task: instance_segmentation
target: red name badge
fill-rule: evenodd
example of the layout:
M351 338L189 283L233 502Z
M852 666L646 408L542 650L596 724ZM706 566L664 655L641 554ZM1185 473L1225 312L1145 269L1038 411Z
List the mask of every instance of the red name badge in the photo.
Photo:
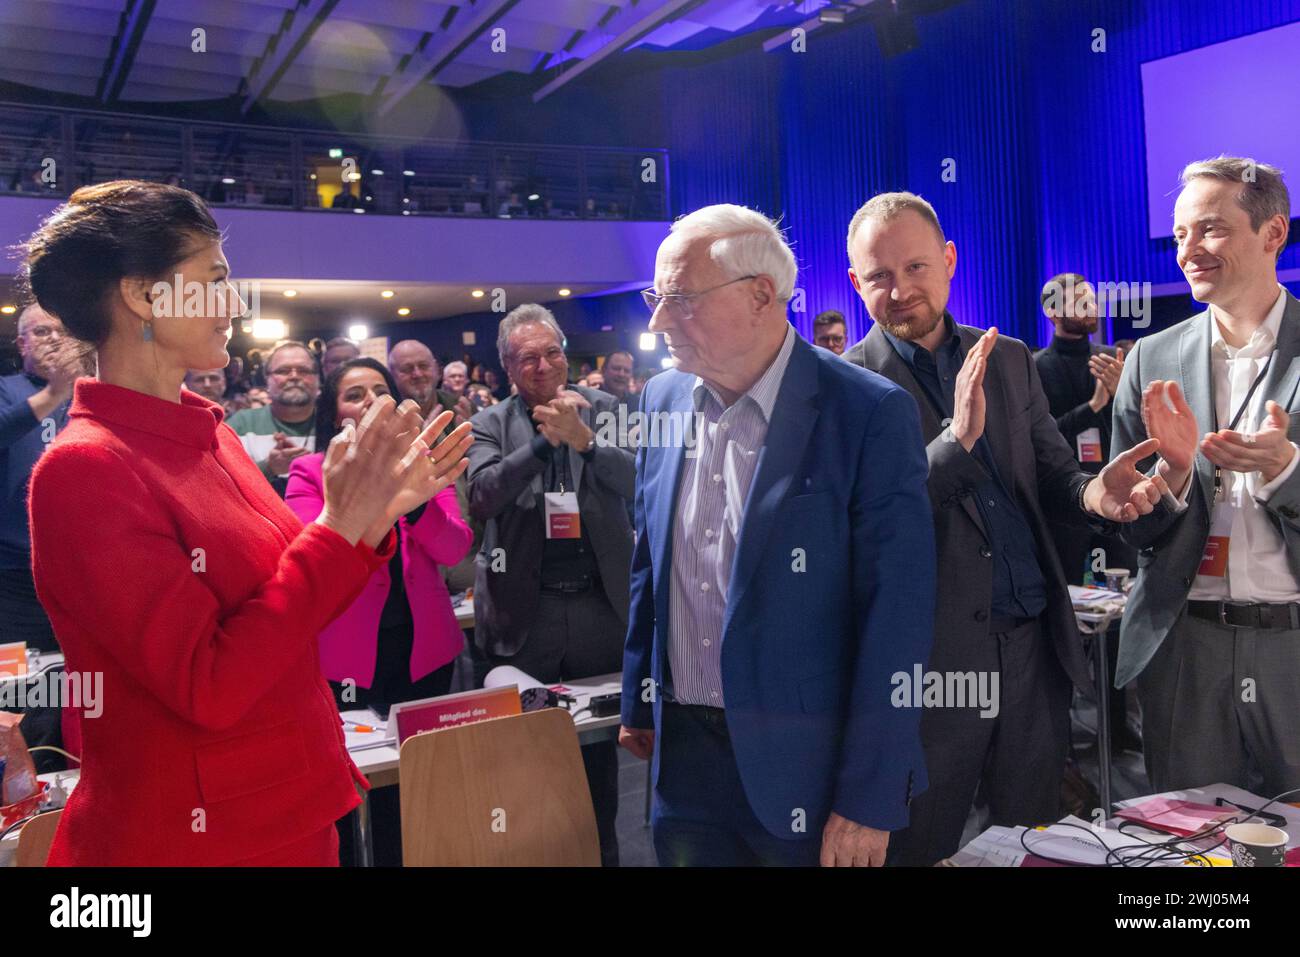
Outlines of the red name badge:
M1101 463L1103 459L1099 429L1094 427L1085 430L1076 437L1078 460L1081 463Z
M1211 577L1222 577L1226 574L1229 552L1229 536L1212 536L1208 537L1200 566L1198 570L1199 575Z
M577 496L575 492L547 492L544 499L545 507L546 529L548 539L580 539L580 520Z

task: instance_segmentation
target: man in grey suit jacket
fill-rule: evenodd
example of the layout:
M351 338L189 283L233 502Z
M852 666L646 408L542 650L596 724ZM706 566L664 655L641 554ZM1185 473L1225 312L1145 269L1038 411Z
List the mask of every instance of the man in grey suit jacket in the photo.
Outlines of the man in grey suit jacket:
M619 671L628 616L632 534L626 505L634 494L635 462L630 450L597 442L597 432L615 409L617 399L598 390L567 385L568 367L563 334L550 311L531 303L511 311L500 323L497 349L519 394L477 413L472 420L476 448L469 457L469 503L472 518L484 524L483 543L475 561L475 640L493 665L511 664L547 685ZM616 864L617 752L613 740L583 747L605 864Z
M1143 712L1144 756L1153 787L1158 791L1226 782L1273 796L1300 785L1300 505L1300 461L1294 441L1300 433L1300 395L1300 303L1277 284L1276 262L1287 241L1290 200L1279 171L1251 160L1222 157L1188 165L1173 215L1178 261L1198 301L1209 304L1206 311L1139 342L1126 364L1115 403L1113 452L1120 455L1150 434L1162 443L1155 473L1164 477L1172 493L1154 511L1125 529L1125 536L1138 551L1138 574L1122 624L1116 686L1136 679Z
M943 688L971 687L953 679L969 675L991 694L925 703L920 728L931 787L912 802L909 827L891 839L889 862L923 867L955 853L977 788L989 801L992 824L1031 825L1059 818L1060 787L1068 748L1070 681L1086 690L1092 687L1063 572L1055 551L1046 515L1080 522L1127 521L1152 510L1160 490L1133 467L1155 444L1140 447L1094 476L1082 471L1052 418L1031 353L1020 341L956 324L945 308L957 257L929 203L910 192L877 195L860 209L849 228L850 278L876 324L844 357L906 387L918 403L930 467L928 485L934 515L938 563L935 636L927 674L941 675Z

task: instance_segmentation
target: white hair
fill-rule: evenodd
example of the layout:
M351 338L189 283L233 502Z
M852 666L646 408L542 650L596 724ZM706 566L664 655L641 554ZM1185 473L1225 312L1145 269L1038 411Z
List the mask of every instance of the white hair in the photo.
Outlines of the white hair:
M671 225L671 233L698 232L714 238L709 248L710 259L730 278L737 279L745 276L767 275L773 280L779 301L787 303L793 296L798 267L792 250L775 222L757 211L735 204L718 204L701 208L680 218Z
M465 363L461 361L454 361L447 364L443 369L444 377L449 373L458 372L468 375L468 369Z

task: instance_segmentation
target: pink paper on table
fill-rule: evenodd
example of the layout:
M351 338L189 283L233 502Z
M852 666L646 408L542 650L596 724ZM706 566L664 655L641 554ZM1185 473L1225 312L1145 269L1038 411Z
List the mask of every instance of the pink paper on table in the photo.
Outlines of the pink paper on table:
M1153 798L1139 804L1124 808L1116 812L1116 816L1142 824L1153 829L1181 836L1188 836L1203 830L1210 826L1232 819L1238 812L1234 809L1196 803L1183 800L1164 798Z

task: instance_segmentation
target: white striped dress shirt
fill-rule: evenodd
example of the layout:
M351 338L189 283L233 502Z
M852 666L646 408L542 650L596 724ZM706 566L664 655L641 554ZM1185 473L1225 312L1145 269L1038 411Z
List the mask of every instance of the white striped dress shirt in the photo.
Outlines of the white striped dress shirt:
M773 362L753 386L728 408L713 388L697 376L693 392L698 431L694 453L683 460L674 525L668 650L672 699L681 703L724 707L721 671L722 628L730 582L747 499L776 399L793 349L796 331L789 326L782 346Z

